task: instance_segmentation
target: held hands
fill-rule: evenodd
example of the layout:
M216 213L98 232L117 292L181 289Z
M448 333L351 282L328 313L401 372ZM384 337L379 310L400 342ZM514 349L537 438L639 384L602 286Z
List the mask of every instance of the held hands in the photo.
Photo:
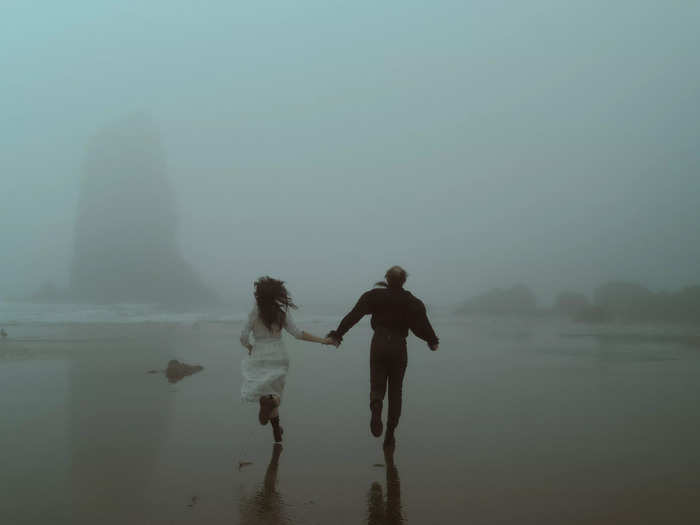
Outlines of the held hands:
M324 340L323 344L333 346L337 348L338 348L340 344L338 341L331 337L326 337Z
M328 333L325 338L328 343L325 343L335 346L337 349L340 345L342 340L342 336L337 335L336 331L333 330Z
M252 352L253 346L254 345L248 344L246 347L248 351L248 355L250 356Z

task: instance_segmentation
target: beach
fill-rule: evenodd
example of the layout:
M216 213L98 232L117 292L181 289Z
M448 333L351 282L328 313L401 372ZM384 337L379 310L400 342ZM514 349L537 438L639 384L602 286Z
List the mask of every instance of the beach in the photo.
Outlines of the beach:
M442 343L435 354L414 336L409 338L403 412L392 462L382 452L381 441L370 436L368 403L370 326L366 319L348 333L340 349L285 338L292 363L280 412L285 431L282 451L274 451L270 426L259 426L256 407L239 401L240 363L245 351L238 342L241 321L81 323L71 322L23 322L7 326L9 337L0 343L0 424L1 490L0 521L9 524L40 523L228 524L463 523L690 523L700 518L700 423L696 412L700 393L700 350L693 330L644 327L589 327L555 319L474 318L443 316L432 319ZM171 384L162 372L173 358L205 369ZM299 316L299 327L321 336L334 327L330 317Z

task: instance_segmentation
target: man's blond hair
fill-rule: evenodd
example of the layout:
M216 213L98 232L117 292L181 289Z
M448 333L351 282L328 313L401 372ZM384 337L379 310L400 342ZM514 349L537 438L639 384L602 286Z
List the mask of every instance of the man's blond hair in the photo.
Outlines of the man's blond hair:
M394 265L387 270L385 274L385 281L381 281L376 283L377 286L381 286L389 288L401 288L406 281L408 275L406 271L400 266Z

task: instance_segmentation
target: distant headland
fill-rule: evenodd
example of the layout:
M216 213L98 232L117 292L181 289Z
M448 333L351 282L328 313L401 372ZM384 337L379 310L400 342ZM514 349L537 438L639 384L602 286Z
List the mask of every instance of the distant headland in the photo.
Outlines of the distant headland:
M654 292L640 284L622 281L614 281L603 284L594 290L591 301L583 292L565 291L558 294L551 308L538 307L534 293L527 286L519 285L508 288L495 288L471 298L458 307L457 313L468 315L556 315L568 317L575 321L585 323L633 322L653 322L695 324L700 323L700 285L687 286L679 290Z

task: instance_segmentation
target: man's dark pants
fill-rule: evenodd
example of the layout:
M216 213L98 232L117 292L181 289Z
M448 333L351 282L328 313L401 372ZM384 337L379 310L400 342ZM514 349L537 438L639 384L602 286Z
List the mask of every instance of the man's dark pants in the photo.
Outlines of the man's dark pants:
M407 364L406 339L401 335L377 326L371 343L370 360L370 407L373 411L378 410L380 414L388 383L388 405L387 426L392 431L398 424L401 412L402 396L402 384Z

